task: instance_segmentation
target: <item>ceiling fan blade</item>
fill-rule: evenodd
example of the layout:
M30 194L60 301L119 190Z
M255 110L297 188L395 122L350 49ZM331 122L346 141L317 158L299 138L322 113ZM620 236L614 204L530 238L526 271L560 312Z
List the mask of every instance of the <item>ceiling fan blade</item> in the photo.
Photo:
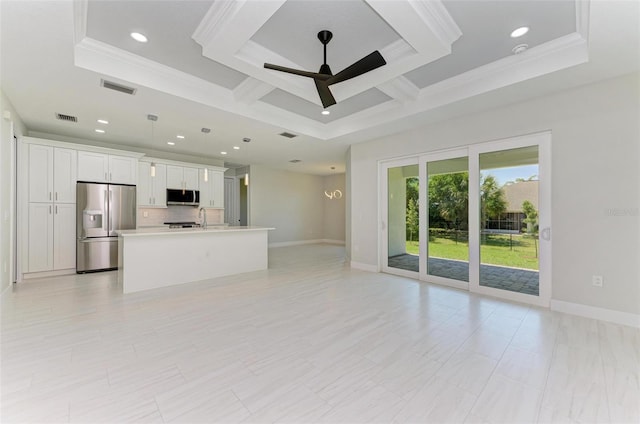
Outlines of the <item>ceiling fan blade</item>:
M330 91L328 86L326 82L314 79L318 93L324 108L326 108L337 103Z
M265 63L263 68L270 69L280 71L301 76L308 77L312 78L316 80L325 80L331 77L330 75L323 74L294 69L272 64Z
M382 66L386 64L386 62L380 53L377 50L368 55L331 77L330 77L325 81L327 85L335 84L361 75Z

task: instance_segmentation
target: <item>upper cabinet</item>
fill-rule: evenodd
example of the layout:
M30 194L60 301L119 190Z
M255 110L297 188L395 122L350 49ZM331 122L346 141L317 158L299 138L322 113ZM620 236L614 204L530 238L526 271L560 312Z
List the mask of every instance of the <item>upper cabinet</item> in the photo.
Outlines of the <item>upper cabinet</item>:
M83 151L78 151L78 180L93 182L101 182L121 184L130 184L135 185L137 182L137 158L93 152Z
M138 165L137 203L141 207L167 207L166 202L166 186L167 166L164 164L156 164L155 176L151 177L150 166L150 162L140 161Z
M75 203L76 191L76 168L77 154L75 150L35 144L29 144L28 166L29 202L48 202Z
M204 178L204 169L200 169L200 206L207 208L224 208L224 176L223 171L211 169L207 169L207 182Z
M198 175L198 168L186 167L174 165L167 165L166 182L166 188L171 189L199 190Z

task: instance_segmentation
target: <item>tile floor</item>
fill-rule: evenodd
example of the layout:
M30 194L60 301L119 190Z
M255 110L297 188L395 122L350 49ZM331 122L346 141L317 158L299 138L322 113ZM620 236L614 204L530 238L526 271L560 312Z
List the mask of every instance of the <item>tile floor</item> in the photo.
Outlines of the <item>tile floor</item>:
M270 249L270 270L123 296L118 290L115 272L53 278L21 284L2 296L1 349L1 422L12 422L228 422L323 422L483 422L640 422L640 330L507 302L395 276L352 270L345 266L343 248L326 244Z

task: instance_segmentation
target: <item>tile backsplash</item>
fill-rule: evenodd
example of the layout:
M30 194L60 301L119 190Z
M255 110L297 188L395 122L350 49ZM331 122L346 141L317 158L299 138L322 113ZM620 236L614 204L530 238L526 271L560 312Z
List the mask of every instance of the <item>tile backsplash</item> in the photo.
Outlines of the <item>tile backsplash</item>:
M198 208L191 206L183 206L173 205L166 208L138 208L137 215L137 227L162 225L166 222L190 221L199 222L198 215ZM224 223L224 209L207 209L207 222L210 224ZM145 218L145 212L147 216Z

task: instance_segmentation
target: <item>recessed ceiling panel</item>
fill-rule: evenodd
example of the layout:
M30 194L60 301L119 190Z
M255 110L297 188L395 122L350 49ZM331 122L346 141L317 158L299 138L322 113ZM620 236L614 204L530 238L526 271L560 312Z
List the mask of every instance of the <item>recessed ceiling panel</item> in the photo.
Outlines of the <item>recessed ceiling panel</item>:
M378 50L400 39L399 35L364 2L359 0L340 1L318 0L289 0L253 35L253 41L301 66L306 70L316 72L323 62L323 47L317 37L318 31L327 30L333 32L333 37L327 47L327 61L334 74L375 50Z
M211 6L212 0L180 1L175 0L115 1L97 1L93 0L88 2L87 36L148 59L190 74L229 89L233 89L246 78L244 74L202 56L201 47L192 39L191 35ZM148 43L140 43L130 38L130 33L136 31L148 37Z
M328 123L391 100L391 98L377 89L373 88L337 103L329 108L331 114L327 115L322 115L322 107L318 105L279 89L274 90L262 98L261 101L277 107L323 123Z
M444 0L443 3L462 31L462 36L452 45L452 54L407 73L405 77L421 89L438 82L514 54L511 49L520 44L527 44L531 48L576 31L576 20L575 1L543 1L521 0L499 1L478 1ZM531 28L527 34L518 38L511 38L510 34L513 30L523 26Z

